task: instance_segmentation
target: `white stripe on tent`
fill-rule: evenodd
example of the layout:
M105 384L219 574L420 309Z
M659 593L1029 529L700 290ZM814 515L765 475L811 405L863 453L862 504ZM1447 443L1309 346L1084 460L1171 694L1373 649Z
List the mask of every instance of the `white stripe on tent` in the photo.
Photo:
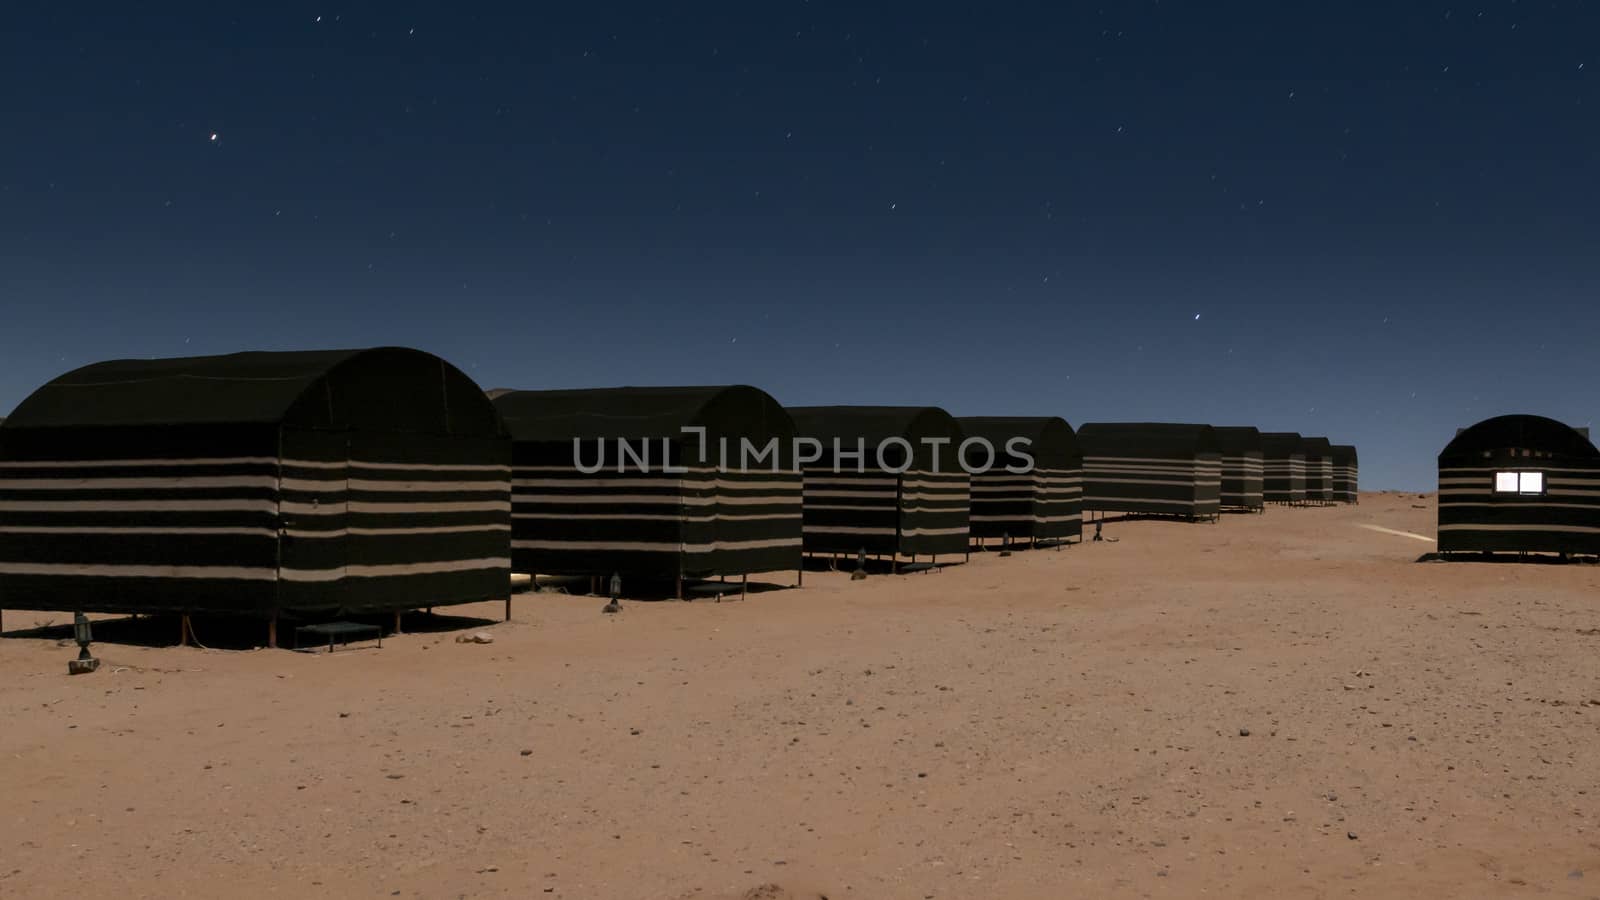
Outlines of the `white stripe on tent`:
M780 538L743 541L717 541L706 543L650 542L634 541L575 541L513 540L513 549L550 550L556 551L584 550L683 553L700 553L728 550L764 549L784 547L800 547L801 541L795 538Z
M274 569L221 566L180 566L59 563L34 563L0 562L0 574L13 575L151 578L175 579L179 578L272 581L276 580Z
M270 475L256 476L176 476L153 478L66 478L0 479L0 490L96 490L165 489L275 488L276 478Z
M346 578L376 578L447 573L493 569L510 569L511 564L509 558L483 558L475 559L384 565L351 565L336 569L283 569L281 573L283 581L304 583L337 581Z
M80 501L0 501L0 511L13 512L125 511L131 512L180 511L187 512L224 511L274 512L278 505L270 500L232 499L196 499L192 500L137 500L115 501L110 500Z
M165 458L159 459L54 460L34 461L0 461L0 469L57 469L139 467L229 466L238 465L276 465L279 461L273 457L252 457Z

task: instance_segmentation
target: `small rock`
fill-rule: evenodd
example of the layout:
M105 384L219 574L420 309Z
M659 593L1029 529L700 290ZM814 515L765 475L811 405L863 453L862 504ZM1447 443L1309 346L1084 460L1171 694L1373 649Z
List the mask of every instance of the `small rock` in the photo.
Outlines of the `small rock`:
M1248 737L1251 733L1249 728L1245 727L1241 727L1238 732L1240 737Z
M1582 870L1574 870L1568 873L1567 878L1574 880L1579 880L1583 878L1584 874Z
M527 756L531 756L533 752L531 749L524 749L520 751L520 755L525 757Z
M1327 801L1334 802L1338 800L1338 795L1332 791L1327 794Z
M640 729L636 728L630 728L629 733L633 736L637 736L642 733Z
M1347 832L1347 838L1353 841L1358 839L1357 833L1351 832Z

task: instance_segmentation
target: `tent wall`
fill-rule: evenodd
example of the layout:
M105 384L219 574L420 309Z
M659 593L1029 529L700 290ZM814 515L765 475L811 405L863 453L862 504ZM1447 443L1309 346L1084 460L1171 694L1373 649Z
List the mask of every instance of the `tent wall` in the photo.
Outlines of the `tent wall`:
M1333 482L1333 499L1337 502L1356 504L1359 498L1358 457L1355 447L1350 445L1335 445L1331 447L1333 464L1332 478Z
M0 608L113 612L201 610L248 613L270 611L276 604L278 531L276 437L271 427L94 429L71 428L22 430L0 428Z
M1264 504L1264 461L1259 451L1221 457L1221 482L1219 499L1221 507L1239 509L1261 509Z
M459 603L504 597L509 595L511 516L510 447L504 439L359 432L350 433L347 492L349 531L346 541L340 610L376 610Z
M871 555L949 555L967 552L970 528L971 481L955 456L964 437L957 422L941 409L926 407L791 407L797 434L820 442L822 457L804 467L804 545L806 552L852 554L862 550ZM899 456L896 444L881 461L876 448L890 439L904 440L913 450L909 459ZM937 450L923 438L944 441Z
M496 391L494 401L505 415L514 438L513 559L515 570L534 574L623 575L665 579L757 573L798 569L801 563L801 478L793 456L793 424L774 399L753 387L620 388L578 391ZM704 443L696 433L684 434L683 428L704 429Z
M1294 433L1262 433L1263 457L1263 492L1265 503L1300 504L1306 501L1306 464L1301 435Z
M1221 469L1220 506L1230 509L1259 510L1264 506L1264 458L1259 430L1252 427L1216 427L1215 429L1222 452Z
M1194 520L1215 518L1220 513L1221 455L1213 430L1208 426L1093 423L1082 426L1077 434L1084 454L1084 509L1111 512L1174 515Z
M1307 503L1326 504L1333 502L1333 464L1330 442L1325 438L1305 438L1303 444L1305 475L1305 499Z
M1082 516L1082 455L1070 425L1060 418L971 417L958 420L967 438L981 437L993 447L997 457L989 471L971 474L971 536L978 538L1004 538L1033 541L1048 539L1078 540L1081 536ZM1006 449L1011 441L1021 436L1030 442L1024 448L1032 459L1031 467L1025 460L1012 458ZM971 452L975 466L985 461L982 451L975 446ZM1024 472L1008 471L1008 467L1029 469Z
M1600 453L1585 437L1561 423L1535 416L1504 416L1482 422L1460 433L1439 456L1438 544L1440 552L1528 552L1600 555ZM1500 473L1538 472L1543 475L1544 493L1533 495L1496 491L1496 475Z

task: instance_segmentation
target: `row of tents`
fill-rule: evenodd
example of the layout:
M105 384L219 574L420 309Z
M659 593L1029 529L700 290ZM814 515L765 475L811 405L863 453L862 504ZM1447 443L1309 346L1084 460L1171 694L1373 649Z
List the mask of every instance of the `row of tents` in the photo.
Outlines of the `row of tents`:
M1101 423L1074 429L1060 418L956 418L935 407L784 407L765 392L748 386L487 392L442 358L403 347L104 362L69 372L34 391L0 426L0 609L68 609L120 613L175 612L318 615L401 610L508 597L512 571L542 575L611 575L683 581L803 569L804 554L877 557L924 566L991 542L1058 543L1079 540L1087 511L1214 521L1224 509L1261 510L1268 504L1356 502L1357 453L1323 439L1204 425Z

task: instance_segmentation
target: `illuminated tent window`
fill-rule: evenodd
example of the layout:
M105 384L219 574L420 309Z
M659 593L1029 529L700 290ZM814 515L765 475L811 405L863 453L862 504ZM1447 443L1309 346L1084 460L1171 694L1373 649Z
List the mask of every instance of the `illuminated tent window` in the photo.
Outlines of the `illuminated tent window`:
M1497 472L1495 479L1495 493L1540 494L1544 494L1544 472Z

